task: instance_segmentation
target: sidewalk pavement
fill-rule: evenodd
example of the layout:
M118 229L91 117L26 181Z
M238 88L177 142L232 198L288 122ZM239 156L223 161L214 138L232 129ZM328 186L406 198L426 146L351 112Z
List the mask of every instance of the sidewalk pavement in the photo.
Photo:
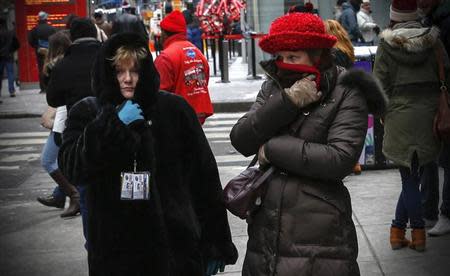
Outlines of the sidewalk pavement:
M242 58L239 57L234 60L229 69L229 83L220 83L220 77L210 77L209 87L211 99L216 113L223 112L243 112L248 110L255 99L263 80L247 80L247 64L242 63ZM39 94L39 89L16 90L16 97L13 98L9 97L6 80L4 79L2 89L2 96L0 99L4 102L0 104L0 119L5 118L15 118L38 117L46 110L46 101L45 94Z
M66 220L59 218L61 210L42 206L35 199L36 195L41 195L52 190L54 184L47 174L42 170L33 174L17 188L3 189L0 195L0 217L1 221L0 236L0 275L11 276L45 275L50 276L87 276L87 263L80 217ZM361 175L347 177L345 183L351 193L354 221L358 235L359 251L358 261L362 276L382 275L403 276L417 275L422 276L450 276L450 236L427 238L427 250L422 253L406 248L394 251L389 248L389 228L401 186L399 174L396 170L383 170L381 171L363 171ZM246 222L229 214L230 225L234 243L238 247L239 255L238 263L226 267L226 271L219 275L240 276L247 243ZM219 167L221 179L224 184L232 177L241 171L242 167Z

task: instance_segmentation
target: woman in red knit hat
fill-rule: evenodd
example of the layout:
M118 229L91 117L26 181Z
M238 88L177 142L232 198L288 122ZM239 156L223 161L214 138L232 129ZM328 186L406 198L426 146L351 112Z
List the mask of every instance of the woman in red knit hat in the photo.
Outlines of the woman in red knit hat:
M330 51L336 41L336 37L326 34L321 18L307 13L291 13L272 21L268 35L262 38L259 44L263 51L274 55L274 59L260 63L269 77L263 84L255 102L248 113L243 116L232 129L231 140L234 147L245 156L257 154L261 169L273 166L275 171L269 180L264 184L266 189L260 207L250 215L248 230L249 237L242 275L359 275L359 268L356 261L358 249L356 233L352 218L351 203L348 191L342 181L352 170L361 153L367 129L367 113L380 114L385 108L385 98L373 78L362 71L348 71L334 64Z

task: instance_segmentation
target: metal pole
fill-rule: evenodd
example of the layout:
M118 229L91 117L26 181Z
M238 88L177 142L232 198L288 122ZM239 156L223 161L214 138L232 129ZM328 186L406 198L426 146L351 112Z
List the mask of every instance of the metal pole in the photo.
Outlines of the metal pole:
M223 41L224 39L222 34L219 38L218 42L218 46L219 64L219 68L222 75L223 71L223 68L224 64L223 60L224 58L223 45ZM226 51L225 53L225 57L227 55Z
M213 68L214 76L217 76L216 59L216 41L215 39L211 39L212 44L211 45L211 49L212 53L211 53L213 60Z
M256 75L256 52L255 39L252 35L251 40L251 70L252 75L246 78L249 79L261 79L261 77Z
M223 58L222 62L223 62L221 69L221 82L224 83L229 83L229 65L227 51L228 53L229 44L229 40L223 40L222 43L222 47L223 55L222 53Z

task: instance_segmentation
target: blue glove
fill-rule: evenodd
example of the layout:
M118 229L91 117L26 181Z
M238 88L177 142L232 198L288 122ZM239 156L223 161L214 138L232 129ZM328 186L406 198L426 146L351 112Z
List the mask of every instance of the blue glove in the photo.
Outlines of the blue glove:
M206 276L216 275L219 271L220 269L220 272L224 272L225 264L225 262L223 261L211 260L212 261L208 261L206 272Z
M128 125L133 122L140 119L144 120L143 113L140 107L137 103L133 103L131 100L127 100L119 109L118 112L118 116L121 121L125 124Z

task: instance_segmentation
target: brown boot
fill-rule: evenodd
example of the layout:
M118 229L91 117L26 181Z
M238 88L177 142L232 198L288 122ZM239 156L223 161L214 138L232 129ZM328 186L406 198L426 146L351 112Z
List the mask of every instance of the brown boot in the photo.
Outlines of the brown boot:
M70 199L70 203L68 208L60 215L63 218L76 216L79 212L80 214L80 196L76 187L69 182L64 176L59 169L50 174L50 175L59 186L62 190Z
M409 247L419 252L423 252L425 250L426 244L426 238L425 229L423 229L413 228L411 233L412 239L412 241Z
M362 170L361 167L362 166L358 163L356 163L353 169L354 174L356 175L360 175Z
M410 243L410 241L405 238L405 229L398 228L393 226L391 226L390 233L390 241L391 247L394 251L395 250L408 246Z

